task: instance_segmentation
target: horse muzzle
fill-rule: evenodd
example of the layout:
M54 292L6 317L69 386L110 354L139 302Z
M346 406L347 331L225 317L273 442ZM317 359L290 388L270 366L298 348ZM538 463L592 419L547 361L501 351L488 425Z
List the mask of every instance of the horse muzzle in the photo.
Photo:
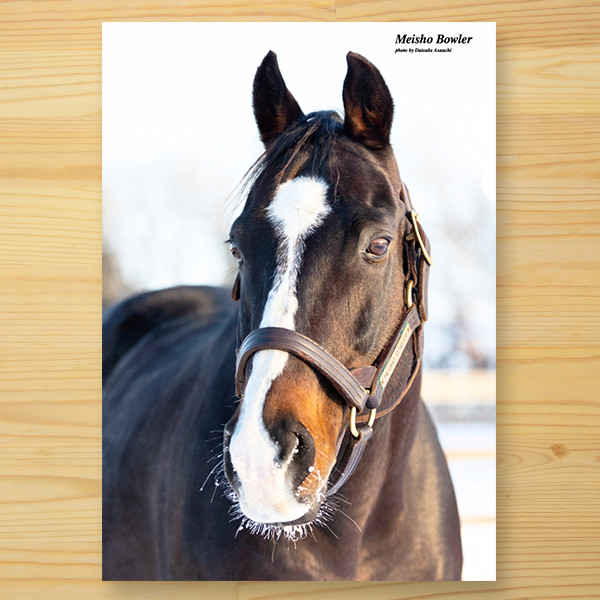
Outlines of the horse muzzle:
M318 512L324 493L325 484L314 466L316 451L315 441L306 427L294 418L279 419L268 427L261 421L240 423L239 410L225 427L224 440L224 460L225 474L239 502L239 507L246 517L256 522L282 526L311 523Z

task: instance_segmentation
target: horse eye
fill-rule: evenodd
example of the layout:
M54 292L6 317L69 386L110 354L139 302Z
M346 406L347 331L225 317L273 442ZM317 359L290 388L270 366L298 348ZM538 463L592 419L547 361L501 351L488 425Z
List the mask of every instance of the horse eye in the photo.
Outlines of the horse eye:
M242 256L238 248L234 243L230 242L230 251L233 257L238 261L242 260Z
M375 238L370 244L366 252L377 257L382 257L387 253L389 245L389 240L385 238Z

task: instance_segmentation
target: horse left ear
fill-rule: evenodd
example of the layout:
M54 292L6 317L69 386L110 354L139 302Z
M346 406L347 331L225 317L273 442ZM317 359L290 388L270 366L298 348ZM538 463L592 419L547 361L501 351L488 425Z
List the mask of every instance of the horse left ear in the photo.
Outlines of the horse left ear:
M256 73L253 86L253 106L254 114L259 131L261 139L265 145L278 136L303 114L296 100L287 88L279 69L276 54L270 50L263 60Z
M379 149L388 145L393 117L393 101L388 88L379 70L365 58L358 54L349 51L347 57L348 69L343 88L343 98L345 114L344 131L350 137L373 149Z

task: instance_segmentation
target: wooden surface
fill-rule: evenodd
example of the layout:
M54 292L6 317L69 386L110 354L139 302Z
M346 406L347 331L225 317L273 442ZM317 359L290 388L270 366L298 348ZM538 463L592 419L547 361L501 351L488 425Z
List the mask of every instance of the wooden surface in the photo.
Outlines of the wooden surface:
M345 598L557 599L600 598L600 310L600 190L598 173L600 118L600 15L597 1L581 5L550 0L486 3L422 0L317 2L212 3L18 1L0 5L0 597L21 599L122 598ZM498 579L497 583L419 584L101 583L101 384L100 380L101 228L101 20L224 20L228 18L262 20L496 20L498 39Z

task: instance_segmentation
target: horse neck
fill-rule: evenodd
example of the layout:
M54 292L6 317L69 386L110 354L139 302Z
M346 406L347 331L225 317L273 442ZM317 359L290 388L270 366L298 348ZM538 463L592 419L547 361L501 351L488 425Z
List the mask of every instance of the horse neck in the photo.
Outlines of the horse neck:
M353 517L364 531L370 516L384 505L388 506L392 502L402 504L403 488L403 481L408 470L408 461L416 433L420 407L421 375L420 368L411 386L399 406L374 423L372 437L356 470L348 481L340 490L340 495L352 510Z

